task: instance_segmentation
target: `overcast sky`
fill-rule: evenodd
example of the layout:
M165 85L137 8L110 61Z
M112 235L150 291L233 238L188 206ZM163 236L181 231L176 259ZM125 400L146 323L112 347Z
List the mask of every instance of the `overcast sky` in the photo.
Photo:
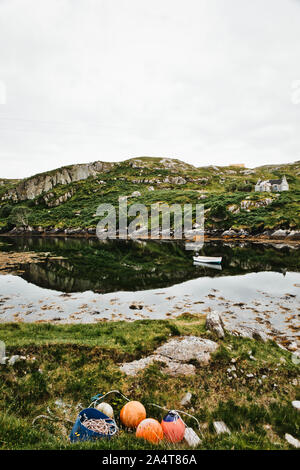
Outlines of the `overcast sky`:
M300 1L293 0L0 0L0 177L23 177L68 164L98 160L118 161L137 156L154 156L175 157L198 166L210 164L222 165L241 162L251 167L263 164L300 160Z

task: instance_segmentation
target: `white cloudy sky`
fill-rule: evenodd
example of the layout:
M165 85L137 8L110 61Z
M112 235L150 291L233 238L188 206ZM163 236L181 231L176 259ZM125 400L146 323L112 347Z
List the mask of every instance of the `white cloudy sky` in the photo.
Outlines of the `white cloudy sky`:
M99 160L116 161L143 155L175 157L197 165L243 162L249 167L261 164L300 160L300 0L10 0L0 0L0 177L22 177L71 163Z

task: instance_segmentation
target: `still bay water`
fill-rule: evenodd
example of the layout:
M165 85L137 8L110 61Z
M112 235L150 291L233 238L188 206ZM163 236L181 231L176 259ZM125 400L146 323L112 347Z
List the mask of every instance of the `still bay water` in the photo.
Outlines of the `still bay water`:
M113 241L101 242L95 239L76 238L7 238L1 237L0 251L25 253L32 252L40 253L45 258L37 263L19 264L20 272L0 275L0 322L11 321L56 321L80 323L116 319L163 318L187 312L197 314L205 313L209 308L217 310L229 318L240 323L260 319L267 322L273 327L286 329L292 326L295 334L300 311L300 248L281 244L265 244L210 242L205 244L201 254L223 257L222 270L193 264L191 252L185 250L183 243L173 242L144 241L138 242Z

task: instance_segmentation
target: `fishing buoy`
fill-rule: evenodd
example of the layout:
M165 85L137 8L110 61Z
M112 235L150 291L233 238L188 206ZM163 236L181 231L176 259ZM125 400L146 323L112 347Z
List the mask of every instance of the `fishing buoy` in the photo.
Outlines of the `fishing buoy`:
M140 422L146 418L146 411L144 407L140 402L136 401L131 401L127 403L126 403L122 409L120 413L120 418L122 422L126 427L131 428L136 428L139 424Z
M111 405L105 402L102 402L96 406L96 409L100 411L110 418L113 418L114 414L113 407L112 409Z
M160 423L156 420L152 418L147 418L140 422L137 428L136 433L136 437L145 439L146 440L152 443L156 444L163 439L163 435L164 435L162 427Z
M163 419L161 423L162 428L165 436L170 442L175 443L182 441L185 433L185 425L178 413L174 411L170 411Z

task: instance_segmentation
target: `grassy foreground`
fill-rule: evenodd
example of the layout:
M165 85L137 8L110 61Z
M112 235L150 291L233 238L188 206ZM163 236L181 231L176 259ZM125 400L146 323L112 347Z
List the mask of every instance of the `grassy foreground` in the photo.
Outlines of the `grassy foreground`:
M300 398L296 383L300 367L292 362L290 353L282 350L273 342L265 344L256 341L229 336L219 342L220 346L208 367L198 367L195 376L173 378L162 373L158 364L152 365L135 377L126 377L119 371L118 364L145 356L173 336L193 334L216 340L213 335L205 330L203 317L185 314L175 320L142 320L131 323L121 322L106 322L90 325L73 325L25 324L20 323L0 324L0 340L5 341L7 355L18 354L27 356L27 360L18 362L13 365L0 365L1 374L0 395L0 449L146 449L157 448L172 449L171 445L164 442L155 447L148 443L137 439L134 434L121 429L119 436L110 441L102 440L92 443L69 444L68 437L72 424L62 420L66 418L75 421L78 410L89 405L93 395L117 389L130 398L140 400L146 407L148 416L161 420L165 412L148 404L155 403L170 409L181 409L197 417L201 423L202 443L199 449L284 449L289 447L284 438L286 432L299 439L300 429L300 414L291 406L291 401ZM223 420L232 431L231 435L217 436L213 429L213 420ZM33 427L32 421L37 415L47 414L47 407L62 421L38 420ZM113 405L116 416L125 402L115 394L105 399ZM185 408L179 402L188 390L192 393L191 403ZM60 399L67 405L62 407L54 403ZM187 418L186 423L194 427L193 419ZM185 444L177 444L175 448L186 448ZM227 372L234 366L236 370Z

